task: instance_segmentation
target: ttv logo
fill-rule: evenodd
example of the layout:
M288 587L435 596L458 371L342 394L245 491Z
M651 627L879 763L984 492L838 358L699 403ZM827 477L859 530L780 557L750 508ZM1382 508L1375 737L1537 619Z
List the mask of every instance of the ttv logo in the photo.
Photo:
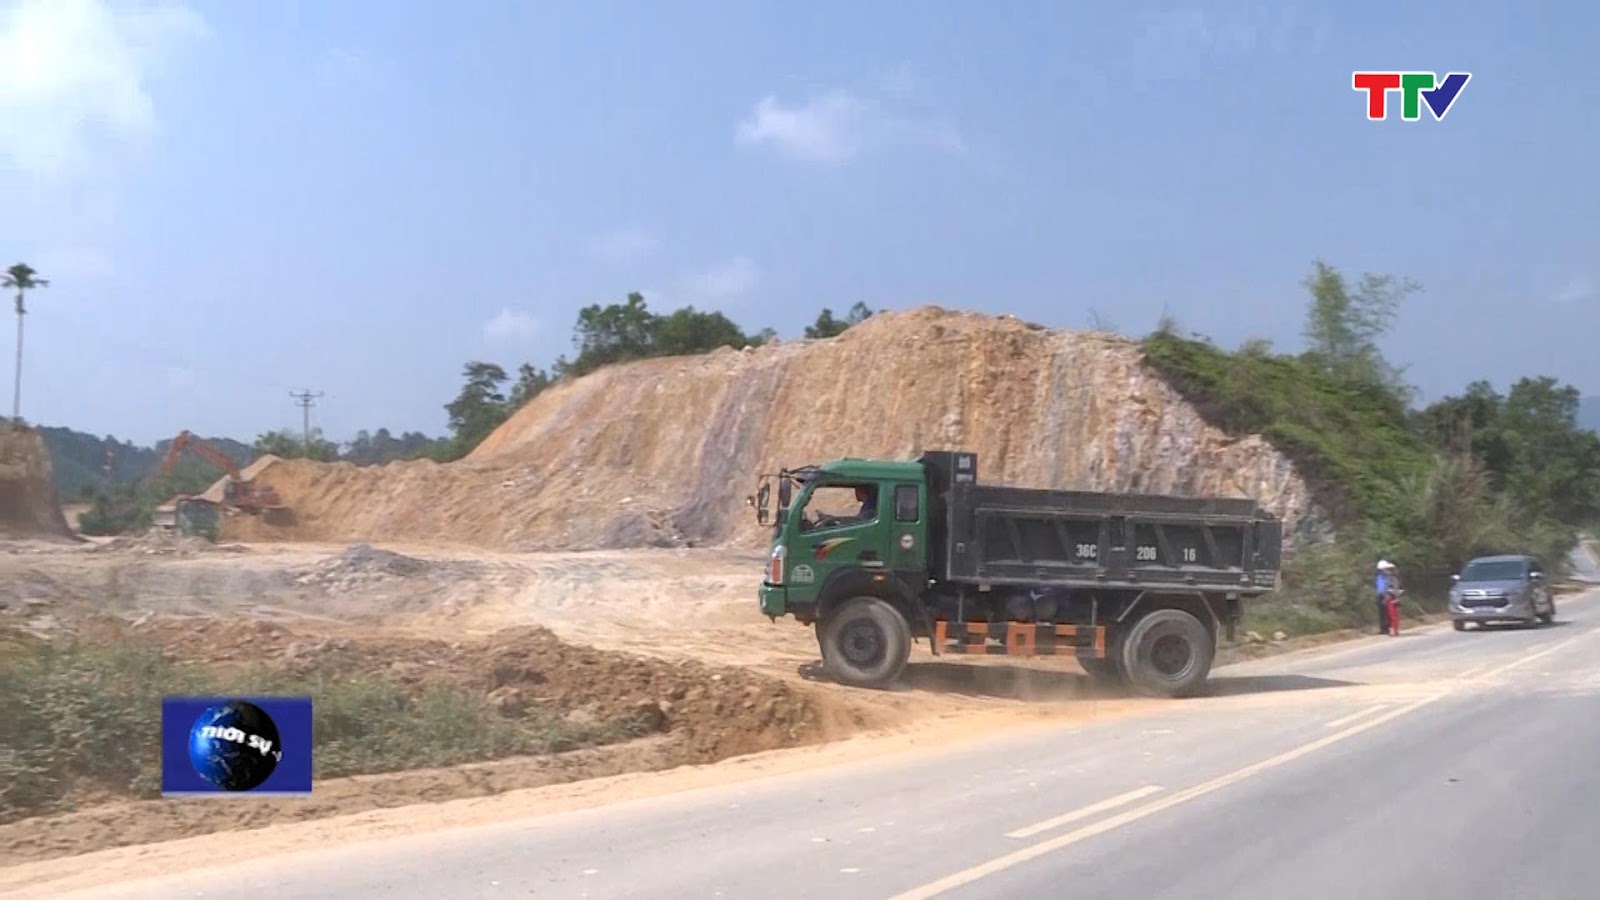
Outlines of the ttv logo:
M1430 72L1391 72L1355 71L1352 80L1353 90L1367 93L1367 120L1378 121L1388 118L1387 96L1392 90L1401 93L1401 118L1406 121L1420 120L1422 102L1426 104L1435 119L1441 122L1471 77L1471 73L1451 72L1440 78Z

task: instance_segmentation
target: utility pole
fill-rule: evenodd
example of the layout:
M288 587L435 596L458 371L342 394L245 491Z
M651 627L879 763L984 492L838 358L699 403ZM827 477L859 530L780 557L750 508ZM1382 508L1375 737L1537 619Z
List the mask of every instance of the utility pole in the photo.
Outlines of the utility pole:
M302 390L297 392L291 391L290 396L294 398L303 411L303 440L305 456L309 459L311 455L310 444L310 428L309 421L310 409L314 404L315 400L323 396L321 391Z

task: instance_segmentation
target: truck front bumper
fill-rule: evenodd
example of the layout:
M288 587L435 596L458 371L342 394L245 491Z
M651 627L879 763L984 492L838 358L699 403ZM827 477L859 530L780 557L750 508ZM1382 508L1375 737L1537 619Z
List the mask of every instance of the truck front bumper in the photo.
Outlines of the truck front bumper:
M758 596L761 613L766 616L775 618L785 615L787 611L787 591L785 587L763 583L759 589Z

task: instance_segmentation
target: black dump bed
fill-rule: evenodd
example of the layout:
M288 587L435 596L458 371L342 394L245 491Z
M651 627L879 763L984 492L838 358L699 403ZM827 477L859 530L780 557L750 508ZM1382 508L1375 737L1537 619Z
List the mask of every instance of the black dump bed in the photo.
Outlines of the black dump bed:
M1048 584L1065 586L1197 589L1223 590L1249 595L1273 590L1282 550L1282 522L1251 500L1026 489L978 484L975 453L940 451L922 455L930 489L930 572L937 581L994 584Z

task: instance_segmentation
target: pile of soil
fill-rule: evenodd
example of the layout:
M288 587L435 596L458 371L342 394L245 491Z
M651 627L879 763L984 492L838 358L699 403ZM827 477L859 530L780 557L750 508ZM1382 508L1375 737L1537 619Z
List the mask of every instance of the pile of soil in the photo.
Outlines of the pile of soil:
M77 812L26 819L0 826L0 843L14 862L390 807L490 794L633 772L663 770L781 748L811 745L889 723L890 712L746 670L646 658L567 644L542 627L518 627L480 638L448 641L348 631L293 628L261 620L149 617L133 625L132 639L154 641L169 659L214 671L262 667L335 681L354 676L379 676L420 692L429 685L449 684L481 695L501 716L521 716L537 708L580 726L626 719L642 725L641 736L606 745L534 757L516 757L439 769L421 769L319 780L310 798L266 798L233 807L222 817L211 804L177 804L115 796L84 797ZM126 625L109 620L82 621L78 634L91 641L127 640ZM20 631L6 629L0 636L13 641L36 640Z
M78 540L62 512L49 455L41 435L35 429L0 424L0 539L41 539Z
M545 391L511 417L464 460L446 465L420 460L374 467L269 459L255 473L275 487L292 512L284 523L233 516L223 527L228 539L453 543L522 551L667 546L759 546L764 535L744 501L761 471L844 456L909 458L929 448L976 450L983 480L1036 487L1251 497L1286 518L1287 533L1312 509L1308 488L1289 460L1260 438L1235 439L1212 427L1145 362L1136 340L1102 334L1047 330L1015 319L928 308L878 315L834 338L614 365Z
M716 668L692 661L667 661L567 644L546 629L532 625L507 629L488 636L456 641L393 636L312 634L263 620L182 619L152 618L138 627L139 633L155 640L173 657L213 665L219 660L249 660L250 664L305 674L315 672L325 676L382 675L412 687L447 682L479 692L510 716L537 705L570 716L607 720L643 713L657 730L671 734L680 746L679 763L700 763L823 739L827 720L817 693L778 679L737 668Z

